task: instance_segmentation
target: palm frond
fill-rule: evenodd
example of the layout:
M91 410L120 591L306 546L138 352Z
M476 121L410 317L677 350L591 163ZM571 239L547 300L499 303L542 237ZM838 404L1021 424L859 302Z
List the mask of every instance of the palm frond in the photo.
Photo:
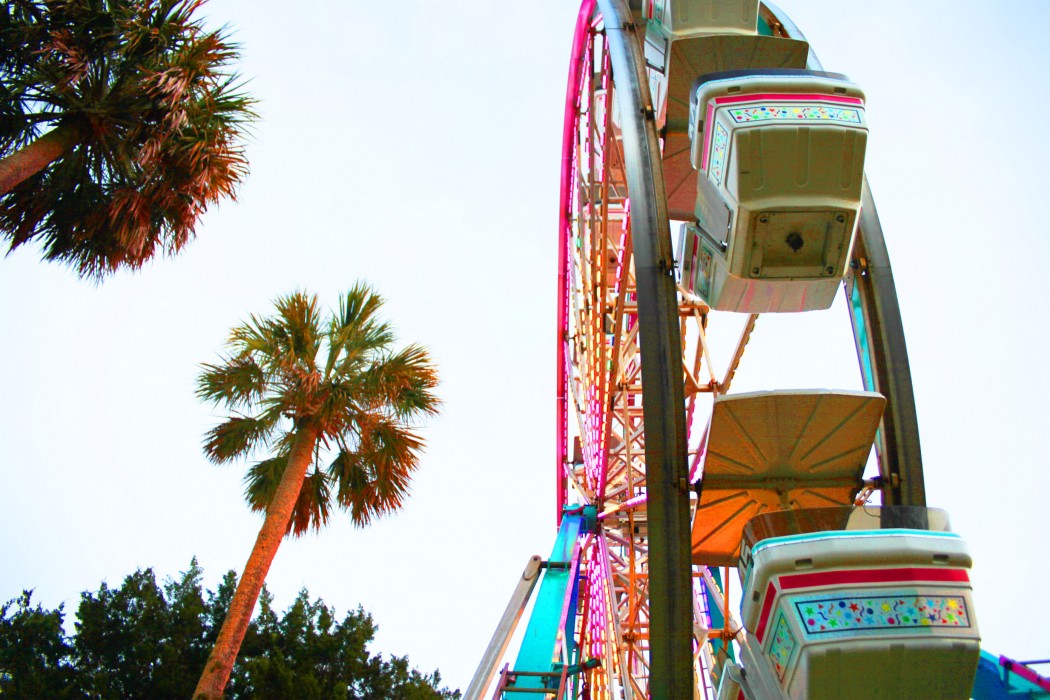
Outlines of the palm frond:
M325 371L325 377L351 372L354 368L368 363L372 355L387 348L395 339L392 327L377 317L378 312L384 302L383 298L363 282L358 282L341 298L338 313L332 315L327 332L329 350Z
M438 383L437 372L426 349L414 343L374 364L362 376L362 389L366 394L377 398L400 419L409 421L436 414L442 404L433 391Z
M204 451L209 460L219 464L248 456L258 449L267 445L271 439L275 426L271 421L254 417L234 416L228 418L207 432L204 443Z
M377 418L369 428L360 432L357 449L341 449L328 468L328 474L336 488L335 499L340 506L349 511L355 525L364 527L374 519L401 508L408 494L412 474L418 466L419 454L423 446L422 438L412 432L387 420Z
M295 367L303 372L317 373L316 362L321 343L319 304L316 296L297 291L277 299L276 306L279 321L273 331L278 337L281 354L279 358L281 369Z
M306 476L292 515L288 530L288 534L295 536L300 536L312 529L319 531L329 521L331 497L329 484L327 476L321 471L316 470Z
M323 386L315 413L316 418L325 428L326 434L330 436L340 435L355 426L362 409L358 406L357 401L361 397L348 382L328 382Z
M403 497L407 495L412 474L418 466L419 456L423 446L423 441L418 435L393 421L382 421L373 427L365 444L370 450L370 458L374 461L376 478L375 487L381 508L393 510L401 507Z
M330 516L331 495L327 476L322 472L316 470L306 475L285 534L300 536L312 529L319 530L327 523ZM249 470L245 478L245 497L254 512L266 512L274 498L283 475L288 465L288 454L286 452L254 464Z
M253 512L265 512L273 499L288 463L288 451L279 451L276 455L258 462L250 467L244 479L245 487L244 496Z
M240 409L260 400L263 396L266 388L266 378L262 370L250 355L227 358L224 363L218 365L202 364L203 371L198 378L196 395L203 400L218 404L223 404L232 409Z
M273 331L277 326L271 319L258 317L252 313L248 321L232 329L227 340L227 348L232 352L244 357L259 357L258 365L266 367L273 365L269 358L279 353L279 347Z
M368 504L371 494L371 486L375 478L374 471L366 456L356 451L340 450L328 468L328 475L336 486L336 499L340 506L350 510L352 520L356 526L363 527L371 521L371 509Z

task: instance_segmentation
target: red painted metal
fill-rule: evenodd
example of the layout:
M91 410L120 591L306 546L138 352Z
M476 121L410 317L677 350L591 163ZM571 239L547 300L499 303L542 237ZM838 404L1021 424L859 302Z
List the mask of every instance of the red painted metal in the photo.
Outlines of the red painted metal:
M966 570L923 567L907 567L905 568L850 570L819 572L781 576L779 583L782 590L830 585L864 584L868 583L927 582L940 582L969 583L969 578Z
M572 186L575 161L575 141L576 119L579 107L580 70L590 29L590 20L596 0L584 0L579 11L575 31L568 80L563 130L563 145L559 210L558 273L558 312L556 418L557 423L556 434L556 489L556 523L560 523L566 500L567 483L565 468L568 446L567 399L567 338L569 314L568 278L567 271L571 241L571 222Z
M774 600L778 591L774 583L770 582L768 585L758 623L756 630L756 637L760 643L763 642L767 621L773 605Z

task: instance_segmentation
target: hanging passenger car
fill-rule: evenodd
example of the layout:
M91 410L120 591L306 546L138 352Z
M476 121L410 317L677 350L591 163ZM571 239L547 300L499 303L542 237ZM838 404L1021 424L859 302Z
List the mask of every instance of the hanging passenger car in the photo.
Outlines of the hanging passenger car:
M698 77L691 94L689 129L692 166L699 171L694 223L683 224L680 244L683 284L688 290L705 298L713 309L751 313L803 311L829 308L846 269L859 215L867 134L863 94L859 87L840 74L794 69L731 71Z

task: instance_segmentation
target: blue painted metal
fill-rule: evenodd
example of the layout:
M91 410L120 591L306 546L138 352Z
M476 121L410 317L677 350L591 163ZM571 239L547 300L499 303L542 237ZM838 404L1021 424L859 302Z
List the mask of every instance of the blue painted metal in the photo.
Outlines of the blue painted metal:
M568 697L573 698L579 697L581 676L582 671L601 664L592 659L583 662L581 655L581 650L576 643L575 634L575 612L578 608L579 586L584 577L577 564L568 611L570 613L565 619L564 636L569 667L567 671L567 677L571 684L571 689ZM597 534L599 530L598 519L598 508L593 505L585 505L579 508L582 519L580 535ZM552 670L561 671L560 664L555 664Z
M1033 700L1050 698L1050 693L1018 675L1009 672L1001 665L999 656L990 653L982 649L976 674L972 696L974 700Z
M725 622L724 611L720 609L711 593L708 589L706 583L704 583L704 590L706 598L706 602L710 618L710 628L713 630L725 628ZM712 651L716 658L725 650L728 654L727 658L735 661L735 657L732 645L726 646L722 640L718 639L712 639L711 642ZM720 571L716 566L709 569L713 579L724 592L725 588L721 579Z
M758 18L758 33L763 36L774 36L774 32L767 21L761 14Z
M575 659L574 629L578 586L577 565L579 554L579 535L585 527L585 514L564 515L548 562L512 673L550 673L567 658L571 664ZM518 676L514 688L537 688L550 687L542 676ZM559 630L565 643L565 655L557 654ZM563 629L561 624L563 610L568 611Z
M858 284L852 284L850 291L850 308L859 360L860 360L863 382L863 386L866 391L876 391L872 358L872 352L870 339L864 315L864 308Z

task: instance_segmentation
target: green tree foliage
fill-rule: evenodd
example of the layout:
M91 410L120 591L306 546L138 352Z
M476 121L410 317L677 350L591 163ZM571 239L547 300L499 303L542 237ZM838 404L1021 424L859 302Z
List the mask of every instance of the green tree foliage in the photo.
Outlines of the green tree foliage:
M245 640L243 671L230 682L226 696L230 698L260 697L280 699L325 700L348 697L375 700L394 698L401 700L435 700L459 695L440 688L439 672L425 675L410 667L407 658L371 656L367 649L377 631L372 617L360 607L346 615L342 622L337 621L334 609L328 607L319 599L312 601L304 588L280 620L273 612L269 596L262 596L255 629Z
M208 31L194 15L204 0L6 0L0 4L0 236L12 249L34 240L41 242L45 259L67 263L83 276L98 278L121 267L137 268L158 252L175 253L192 238L196 222L210 204L233 194L248 172L242 144L245 126L253 119L252 100L239 91L236 75L227 67L237 59L236 48L221 31Z
M166 582L163 588L158 585L152 569L140 570L127 577L119 589L111 590L104 582L96 593L84 592L78 609L74 647L87 694L98 697L186 698L193 691L193 682L186 680L204 665L208 649L207 604L204 600L200 580L201 572L195 560L180 579Z
M0 696L18 699L185 700L191 693L222 623L238 579L229 571L214 592L202 589L202 573L195 559L186 572L159 585L151 568L134 572L116 590L103 583L97 591L82 593L73 636L65 635L63 609L49 610L32 604L30 591L0 607ZM371 616L360 607L338 621L335 610L302 590L283 616L274 611L272 597L264 590L257 615L249 627L225 697L234 700L257 698L277 700L453 700L461 695L441 686L440 673L421 674L403 657L385 658L368 650L377 628Z
M32 606L32 591L24 591L22 595L0 607L0 695L6 698L22 699L51 698L59 699L80 697L75 688L76 669L72 664L72 650L63 632L64 615L62 606L52 611L44 610L39 604Z

